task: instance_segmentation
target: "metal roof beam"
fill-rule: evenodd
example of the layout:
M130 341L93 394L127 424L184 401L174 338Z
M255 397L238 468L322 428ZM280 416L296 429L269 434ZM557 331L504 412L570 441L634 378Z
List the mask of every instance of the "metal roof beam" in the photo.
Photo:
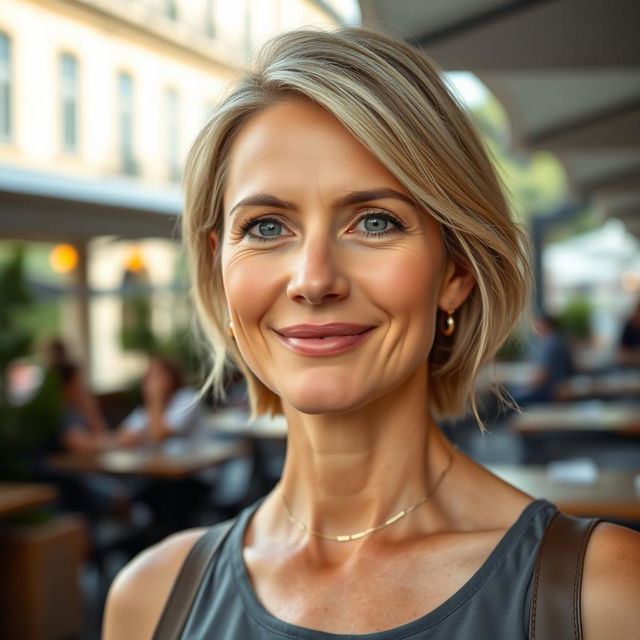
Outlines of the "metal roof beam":
M605 110L597 111L550 128L529 134L524 142L532 147L547 148L568 142L572 146L580 146L579 141L575 145L571 143L582 134L608 123L630 119L632 123L630 139L612 141L612 145L637 146L640 142L640 128L635 126L640 119L640 99L635 98L627 102L615 105Z
M456 22L446 27L433 31L429 31L412 39L418 45L425 48L462 35L466 33L521 12L528 10L537 5L558 0L513 0L505 4L491 9Z

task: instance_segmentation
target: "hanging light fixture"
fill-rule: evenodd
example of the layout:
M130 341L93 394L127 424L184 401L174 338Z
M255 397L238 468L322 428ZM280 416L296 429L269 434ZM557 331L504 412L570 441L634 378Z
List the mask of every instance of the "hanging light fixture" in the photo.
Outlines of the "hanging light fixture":
M73 246L66 244L59 244L52 249L49 255L49 263L51 267L56 273L65 274L72 272L78 266L78 252Z
M135 246L129 251L125 265L128 272L138 273L145 269L145 262L144 257L140 248Z

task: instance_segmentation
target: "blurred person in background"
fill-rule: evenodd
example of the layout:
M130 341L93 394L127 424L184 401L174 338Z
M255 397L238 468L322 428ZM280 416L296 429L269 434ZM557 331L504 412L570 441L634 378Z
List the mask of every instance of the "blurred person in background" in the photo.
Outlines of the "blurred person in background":
M627 367L640 367L640 300L638 300L633 312L624 325L620 338L618 349L618 362L620 366Z
M45 376L52 376L56 381L60 392L62 409L62 429L54 440L45 447L43 455L64 450L75 453L84 453L94 449L86 443L107 440L110 436L109 427L99 407L97 400L82 377L81 367L73 360L65 343L60 338L54 338L44 346ZM114 516L120 519L127 519L130 508L130 495L125 485L117 479L100 473L86 474L80 477L60 473L47 477L59 488L61 506L66 509L79 510L93 518L100 516Z
M73 450L89 454L105 450L160 444L170 437L190 438L198 434L202 416L203 406L198 393L193 389L185 385L183 375L179 365L169 358L162 355L152 355L149 360L148 367L142 382L142 404L131 412L114 431L97 432L86 430L76 430L73 435ZM167 500L167 487L162 483L150 478L138 477L120 479L95 475L89 476L92 492L97 493L101 490L109 494L124 494L121 512L124 517L131 514L131 504L143 502L151 509L156 519ZM183 484L180 501L182 510L187 515L205 498L215 480L207 477L207 483L201 479L191 479Z
M185 385L182 372L178 364L169 358L161 355L153 355L150 359L142 384L142 404L126 417L114 432L93 433L88 431L76 435L75 444L77 450L91 451L121 447L131 447L146 444L156 444L162 442L169 437L189 437L198 435L203 409L203 404L197 391Z
M534 403L553 402L556 398L556 393L559 385L575 373L575 369L569 341L555 318L548 315L540 315L536 321L534 338L530 350L529 359L534 366L530 380L525 385L508 389L510 394L519 405L524 406Z
M190 437L198 434L203 411L203 405L197 391L185 385L182 372L178 364L169 358L161 355L153 355L150 360L142 385L143 404L132 412L122 423L114 435L113 444L117 446L132 446L140 444L161 442L170 436Z
M54 338L45 345L44 353L46 372L54 376L60 388L61 398L63 409L63 430L59 438L59 444L61 448L71 451L82 451L85 434L89 434L94 437L102 437L107 435L109 431L108 425L99 407L95 397L83 379L80 366L71 358L68 348L60 338Z

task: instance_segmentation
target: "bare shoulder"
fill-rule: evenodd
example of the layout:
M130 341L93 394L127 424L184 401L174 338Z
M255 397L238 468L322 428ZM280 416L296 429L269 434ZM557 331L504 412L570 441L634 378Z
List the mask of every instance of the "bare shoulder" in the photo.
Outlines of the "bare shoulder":
M601 523L594 530L588 546L585 561L581 604L584 636L585 640L620 640L634 637L640 627L640 539L640 533L624 527L608 523Z
M151 639L176 577L187 555L197 540L206 532L206 528L197 528L175 534L141 553L122 569L115 579L109 591L106 604L103 628L103 640L144 640Z

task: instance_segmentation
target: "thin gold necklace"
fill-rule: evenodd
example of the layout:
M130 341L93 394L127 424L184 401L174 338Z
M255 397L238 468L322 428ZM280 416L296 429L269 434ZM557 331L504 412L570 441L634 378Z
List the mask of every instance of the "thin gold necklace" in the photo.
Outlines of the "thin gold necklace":
M353 534L341 535L327 535L309 528L302 522L294 516L287 503L281 488L279 486L279 493L284 507L287 513L289 520L296 525L304 532L310 535L324 539L339 542L347 542L359 539L377 531L379 531L393 524L403 518L428 501L435 493L452 466L454 458L450 452L448 464L438 477L431 490L419 501L408 509L404 509L386 520L384 523Z

